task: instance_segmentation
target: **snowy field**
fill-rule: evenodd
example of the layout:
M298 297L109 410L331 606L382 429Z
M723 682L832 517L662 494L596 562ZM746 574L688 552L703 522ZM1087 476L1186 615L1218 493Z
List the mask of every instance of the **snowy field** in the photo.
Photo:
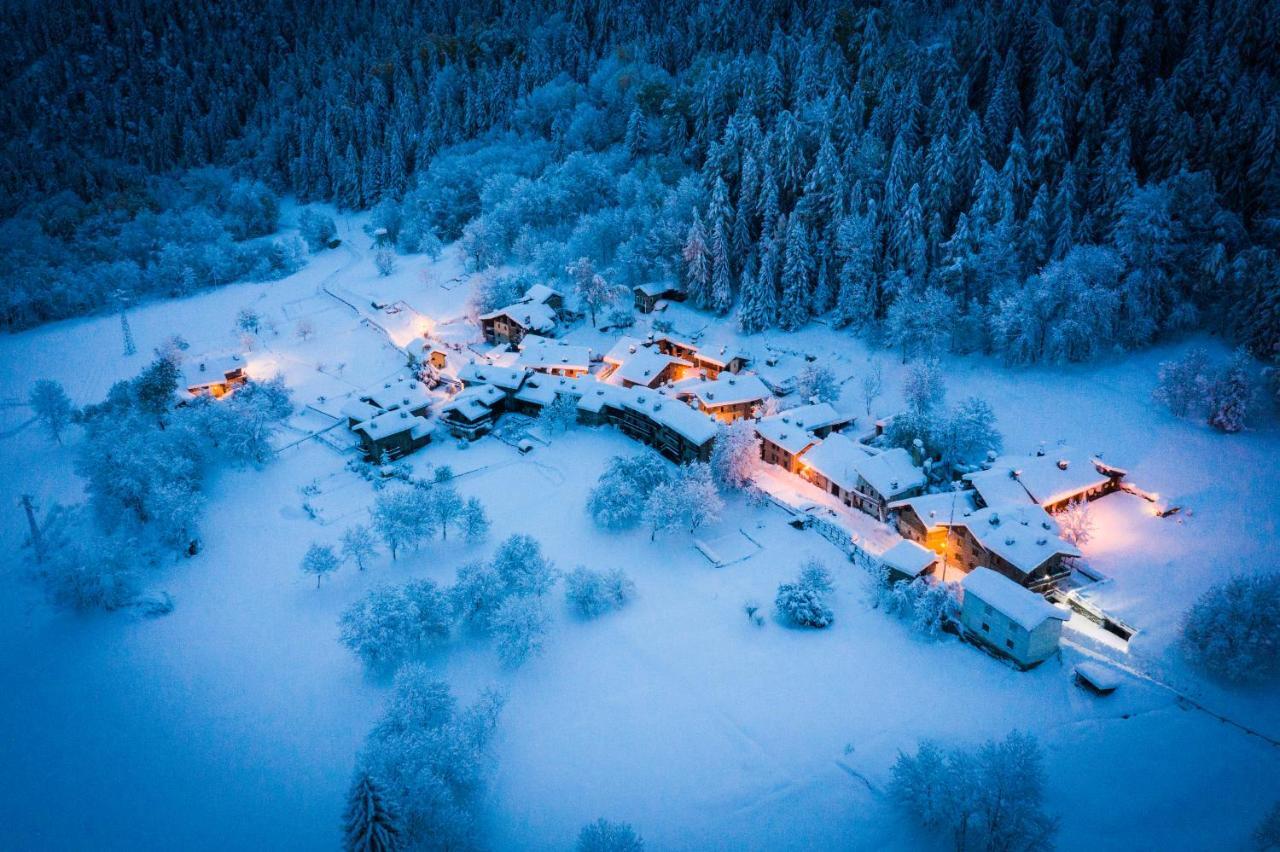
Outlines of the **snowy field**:
M310 542L331 543L373 503L370 485L344 470L345 457L312 439L285 450L264 470L215 472L203 523L205 550L153 579L177 602L173 614L157 619L53 612L23 579L21 494L41 505L80 498L70 447L52 444L20 403L35 378L57 378L79 405L99 399L113 381L135 374L167 335L180 331L196 353L234 350L234 314L246 305L275 318L278 330L250 355L251 369L283 372L299 407L325 404L398 371L401 356L361 318L380 313L368 303L407 305L381 322L397 341L461 315L469 287L453 248L435 262L405 257L391 278L378 279L355 220L339 228L349 246L318 256L299 274L276 283L235 285L178 302L153 303L130 314L140 354L123 359L115 317L80 319L1 338L0 523L5 594L0 599L0 849L332 849L355 757L388 692L337 640L337 618L348 604L379 584L423 576L449 584L456 568L517 531L535 535L560 569L621 565L637 583L633 605L586 624L564 610L559 588L546 653L512 673L485 643L460 639L432 660L464 701L489 685L506 693L482 817L488 844L495 849L565 849L583 824L602 816L632 823L653 849L912 849L932 842L898 816L885 792L893 759L923 737L969 745L1019 729L1037 734L1045 750L1049 811L1060 818L1059 845L1067 849L1240 849L1276 796L1280 748L1193 707L1162 686L1130 676L1112 698L1092 699L1070 682L1078 649L1022 674L955 640L927 641L871 606L866 577L820 536L788 527L784 512L731 499L720 524L698 536L727 550L731 564L716 568L686 534L606 533L584 514L585 495L611 456L638 449L617 431L575 428L525 457L491 437L464 451L440 440L413 457L415 466L451 465L463 497L479 496L495 522L488 543L432 542L394 562L382 555L364 573L346 566L319 588L297 566ZM1140 629L1120 663L1168 684L1229 719L1280 740L1280 691L1218 689L1188 671L1174 645L1180 614L1215 578L1273 568L1279 553L1280 433L1271 428L1227 437L1172 417L1149 401L1156 365L1178 346L1080 367L1013 371L975 357L946 365L950 399L976 393L992 402L1009 453L1065 441L1129 470L1129 480L1183 511L1163 520L1130 494L1111 495L1095 504L1100 531L1085 556L1107 580L1090 590L1092 600ZM821 325L799 333L747 339L753 353L785 348L781 368L812 352L847 381L843 405L862 414L857 385L872 356L884 364L886 390L875 413L895 411L901 364ZM834 628L820 633L753 625L742 612L748 598L767 604L810 554L833 566L838 584ZM320 522L302 512L300 486L319 484ZM326 422L315 412L294 418L294 439ZM600 349L609 338L586 327L568 336ZM307 342L292 333L303 317L317 330ZM743 532L760 548L737 547Z

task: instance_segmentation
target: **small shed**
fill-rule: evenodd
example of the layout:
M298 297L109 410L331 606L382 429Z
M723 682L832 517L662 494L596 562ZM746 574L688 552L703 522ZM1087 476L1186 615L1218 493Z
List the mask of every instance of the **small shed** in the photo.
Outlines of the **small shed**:
M1085 689L1098 695L1108 695L1115 691L1121 684L1121 676L1113 669L1099 663L1085 661L1077 664L1074 669L1075 680Z
M931 550L911 540L903 539L882 554L881 561L888 571L888 579L891 584L902 580L910 581L930 571L936 563L937 555Z
M1058 649L1062 623L1068 620L1069 612L1051 604L1043 597L1024 588L1001 574L984 567L978 567L961 580L964 593L961 614L961 622L966 635L1013 661L1023 669L1033 667L1054 654Z

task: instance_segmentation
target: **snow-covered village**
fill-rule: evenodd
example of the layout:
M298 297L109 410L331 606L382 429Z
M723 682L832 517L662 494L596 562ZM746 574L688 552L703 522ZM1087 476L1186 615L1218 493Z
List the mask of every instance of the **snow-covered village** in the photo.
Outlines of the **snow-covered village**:
M0 549L6 582L0 601L0 849L686 850L1280 849L1280 173L1277 17L1265 3L708 3L183 4L164 10L77 2L7 8L0 227L5 262L0 361Z

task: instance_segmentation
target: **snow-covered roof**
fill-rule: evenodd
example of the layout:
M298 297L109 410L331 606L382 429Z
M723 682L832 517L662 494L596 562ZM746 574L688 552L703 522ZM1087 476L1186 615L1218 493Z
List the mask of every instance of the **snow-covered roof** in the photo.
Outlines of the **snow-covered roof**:
M656 335L654 340L667 342L683 348L695 350L697 359L725 368L734 358L750 359L737 339L729 334L712 328L696 334L688 334L676 330Z
M1059 527L1049 514L1038 504L1027 503L1020 505L1010 505L983 508L956 518L953 525L966 527L983 548L996 554L1023 573L1030 574L1054 555L1081 556L1079 549L1061 538ZM940 517L937 522L943 526L951 525L946 519Z
M592 385L600 384L592 379L583 379L571 377L546 375L530 376L516 394L516 399L542 406L550 405L559 394L582 397L588 382Z
M481 316L482 320L492 319L505 315L526 330L541 332L554 330L557 317L554 309L544 303L538 302L513 304Z
M578 410L598 414L605 405L621 407L624 401L631 396L631 391L620 386L588 379L581 381L579 386L583 392L578 403Z
M183 371L186 388L199 387L225 382L227 375L246 368L246 363L239 355L207 355L183 361Z
M527 335L521 342L517 364L536 370L569 369L586 371L590 368L591 358L591 349L585 346L575 345L534 335Z
M799 453L818 440L816 436L799 424L780 416L774 416L758 421L755 425L755 430L760 437L794 455Z
M690 363L679 358L661 353L656 348L641 346L634 353L628 352L610 378L619 381L650 387L657 381L659 376L668 365L692 366Z
M711 408L756 402L760 402L772 394L758 377L748 374L738 375L730 373L721 373L717 379L711 380L696 377L677 382L673 387L677 395L696 397L704 408Z
M507 391L514 391L519 389L528 376L528 371L523 367L504 367L473 362L465 365L458 370L458 378L466 385L480 384L491 385Z
M427 407L432 399L429 390L420 380L400 377L367 387L360 392L359 397L382 409L387 410L399 408L417 410Z
M382 413L383 409L361 399L353 398L343 404L340 414L344 417L358 422L368 420Z
M889 501L913 489L923 486L927 480L922 470L915 465L909 453L900 447L895 447L863 459L857 466L858 472L867 483Z
M980 600L998 610L1026 630L1033 631L1048 619L1068 620L1069 613L1051 604L1041 596L1033 593L1000 574L987 568L979 567L965 576L961 582L966 595L973 594Z
M533 303L543 304L555 297L562 296L559 292L545 284L538 283L533 285L527 289L523 295L523 300Z
M778 413L769 419L782 418L806 429L817 429L836 426L852 422L854 417L840 414L830 403L814 403L795 407Z
M865 447L839 433L833 433L807 451L802 458L803 463L846 490L855 490L857 486L859 464L868 457L870 451Z
M895 501L888 504L888 508L895 509L910 507L926 524L929 530L939 528L943 522L952 518L961 519L977 510L977 503L974 492L970 490L963 490L926 494Z
M479 419L489 414L493 405L497 403L504 398L503 392L492 385L477 385L468 388L456 396L441 408L441 413L455 413L470 421Z
M886 565L910 577L916 577L936 562L937 555L932 551L911 540L903 539L887 550L881 556L881 561Z
M839 414L829 403L819 403L797 407L762 419L755 426L758 435L792 454L800 453L807 447L818 440L811 430L830 427L849 422L853 419Z
M620 336L602 359L607 364L618 366L641 348L643 344L639 339L628 336Z
M714 439L717 432L716 421L685 403L661 392L644 389L633 389L629 397L623 400L623 406L643 414L653 421L674 431L696 445L700 446Z
M680 292L680 288L675 285L659 282L651 282L642 284L633 288L634 291L638 291L648 296L658 298L672 292Z
M1124 476L1126 471L1105 464L1095 456L1065 446L1044 449L1043 454L1001 456L994 460L989 469L967 474L965 478L971 482L987 504L994 506L1006 503L1034 501L1042 505L1054 505L1109 481L1113 475Z
M1122 678L1119 672L1103 664L1090 661L1081 661L1074 666L1074 672L1100 692L1109 692L1118 688L1122 682Z
M383 412L368 420L357 424L353 430L363 433L371 439L379 439L409 431L416 438L428 433L431 429L430 421L426 418L410 414L407 409Z
M988 469L965 474L964 479L971 483L983 502L989 506L1009 506L1033 502L1029 494L1014 474L1014 469L1007 466L994 466Z
M832 433L801 457L805 464L846 490L857 490L859 477L888 501L924 484L927 480L922 470L914 465L909 454L900 447L878 452L839 433Z

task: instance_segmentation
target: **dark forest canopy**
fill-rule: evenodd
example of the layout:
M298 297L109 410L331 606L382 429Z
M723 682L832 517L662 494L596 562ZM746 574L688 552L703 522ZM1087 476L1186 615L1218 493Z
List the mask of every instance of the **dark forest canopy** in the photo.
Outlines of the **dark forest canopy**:
M255 196L253 180L301 199L376 211L403 250L458 237L478 267L513 258L550 277L584 255L615 285L678 277L701 307L735 315L744 329L793 328L817 314L878 335L907 354L940 347L999 353L1010 361L1081 360L1189 328L1207 328L1241 340L1263 358L1275 357L1280 336L1280 157L1279 4L1262 0L1170 0L849 4L833 2L362 2L355 0L195 3L114 1L11 4L2 15L0 193L7 271L6 324L24 325L95 308L106 296L49 301L50 290L79 292L76 265L132 263L123 291L173 292L173 277L216 284L179 251L159 266L170 241L193 246L186 236L162 237L127 258L111 256L110 241L142 215L184 228L172 198L190 199L206 232L233 246L246 238L227 225L231 194ZM212 192L172 174L209 164L229 169L238 181Z

